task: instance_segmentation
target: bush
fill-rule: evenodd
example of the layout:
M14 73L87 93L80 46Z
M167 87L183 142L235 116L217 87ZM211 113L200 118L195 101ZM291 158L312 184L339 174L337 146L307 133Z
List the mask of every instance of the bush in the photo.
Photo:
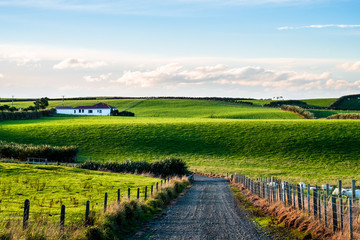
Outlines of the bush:
M115 172L124 173L130 173L134 174L135 173L140 174L145 173L149 173L159 177L165 178L171 176L181 176L185 175L189 173L188 168L186 164L183 160L176 158L167 158L167 159L150 163L143 161L126 161L121 163L113 162L103 163L88 161L79 165L79 168L87 169L92 170L99 170Z
M60 147L56 146L44 145L19 144L10 142L11 143L0 141L0 158L12 158L24 161L29 157L42 158L46 158L50 161L57 162L76 162L76 156L78 152L78 148L74 146L66 146Z
M20 120L35 119L48 116L53 116L51 115L55 114L55 109L51 109L51 110L38 111L30 112L25 111L23 112L0 112L0 121L11 120Z
M360 113L339 113L337 114L332 115L328 117L326 118L328 119L360 119Z
M306 119L314 119L314 114L298 106L288 105L282 105L281 108L281 110L293 112L305 118Z

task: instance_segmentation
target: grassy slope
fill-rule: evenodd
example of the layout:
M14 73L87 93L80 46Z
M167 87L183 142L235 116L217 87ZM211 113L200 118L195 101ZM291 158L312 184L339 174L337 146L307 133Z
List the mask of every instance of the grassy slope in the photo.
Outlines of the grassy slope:
M121 189L122 195L125 197L127 193L127 188L134 188L132 196L136 196L136 188L153 185L160 180L148 177L132 175L108 173L56 166L36 166L21 164L0 163L0 216L6 218L12 215L21 216L23 206L25 199L29 199L31 204L30 219L33 222L37 215L46 216L53 215L49 218L58 221L60 210L62 204L66 205L66 223L80 221L84 218L86 201L90 199L92 208L97 211L103 208L104 195L107 191L109 195L109 203L115 202L117 195L117 189Z
M327 107L338 99L334 98L327 98L321 99L321 98L319 99L299 99L299 100L304 102L311 106L323 107ZM249 102L253 102L254 104L259 105L261 106L265 104L269 104L272 101L279 101L277 100L248 100Z
M356 121L326 120L249 120L182 118L125 118L111 117L107 118L91 117L55 117L45 119L21 121L0 122L0 139L25 143L45 143L57 145L75 144L80 147L80 154L84 156L91 156L98 159L142 159L153 160L170 156L182 157L190 163L192 167L205 171L230 172L238 170L253 176L267 175L270 173L291 179L311 179L335 181L339 179L360 179L357 173L359 169L358 159L360 140L360 136L352 133L360 132L360 122Z

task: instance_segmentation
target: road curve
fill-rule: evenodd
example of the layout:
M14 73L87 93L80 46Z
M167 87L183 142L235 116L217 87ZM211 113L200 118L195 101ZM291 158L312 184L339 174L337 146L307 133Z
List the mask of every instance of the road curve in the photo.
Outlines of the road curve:
M236 205L236 201L226 180L201 176L195 176L195 182L184 197L183 197L172 207L168 211L166 216L161 219L154 222L151 225L152 234L147 235L146 239L249 239L253 240L262 239L269 239L259 229L254 223L246 219L244 211Z

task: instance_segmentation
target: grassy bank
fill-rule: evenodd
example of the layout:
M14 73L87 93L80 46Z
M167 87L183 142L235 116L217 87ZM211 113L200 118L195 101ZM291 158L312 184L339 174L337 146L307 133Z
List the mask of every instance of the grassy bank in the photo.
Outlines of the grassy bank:
M98 211L103 208L104 195L106 191L109 195L109 202L115 201L117 194L117 189L121 189L122 195L125 197L128 188L133 189L132 193L132 197L136 197L136 189L152 185L160 181L159 179L135 175L112 173L107 173L74 168L55 166L45 166L7 163L0 163L0 216L1 220L14 219L22 219L24 200L29 199L31 204L30 215L30 222L34 222L44 218L50 221L54 221L58 222L59 218L60 210L62 204L66 205L66 219L67 223L76 223L83 222L86 203L87 199L91 201L91 210Z

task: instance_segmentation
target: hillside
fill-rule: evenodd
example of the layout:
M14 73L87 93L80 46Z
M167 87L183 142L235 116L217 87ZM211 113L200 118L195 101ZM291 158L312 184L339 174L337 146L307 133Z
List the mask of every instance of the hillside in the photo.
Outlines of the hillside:
M358 178L356 172L359 168L358 161L360 140L360 136L352 133L360 131L360 122L356 121L296 120L248 120L181 118L143 118L95 117L54 117L36 120L0 122L0 139L22 143L62 145L77 145L80 150L80 159L84 160L90 157L98 161L113 159L119 160L134 159L156 160L169 156L181 157L187 161L193 169L212 170L227 172L238 169L251 175L259 175L271 173L280 174L286 177L302 176L308 178L328 178L333 179L345 174L349 178L354 177Z
M246 119L298 119L299 117L292 113L284 112L279 109L267 108L263 108L259 106L252 106L218 101L183 99L118 99L106 100L101 100L101 101L117 108L121 111L125 110L134 112L136 117L155 117L178 118L223 118ZM93 105L99 102L98 100L66 100L64 105L73 107L87 105ZM32 102L15 102L13 106L20 107L27 107ZM49 101L49 107L63 106L61 101Z

